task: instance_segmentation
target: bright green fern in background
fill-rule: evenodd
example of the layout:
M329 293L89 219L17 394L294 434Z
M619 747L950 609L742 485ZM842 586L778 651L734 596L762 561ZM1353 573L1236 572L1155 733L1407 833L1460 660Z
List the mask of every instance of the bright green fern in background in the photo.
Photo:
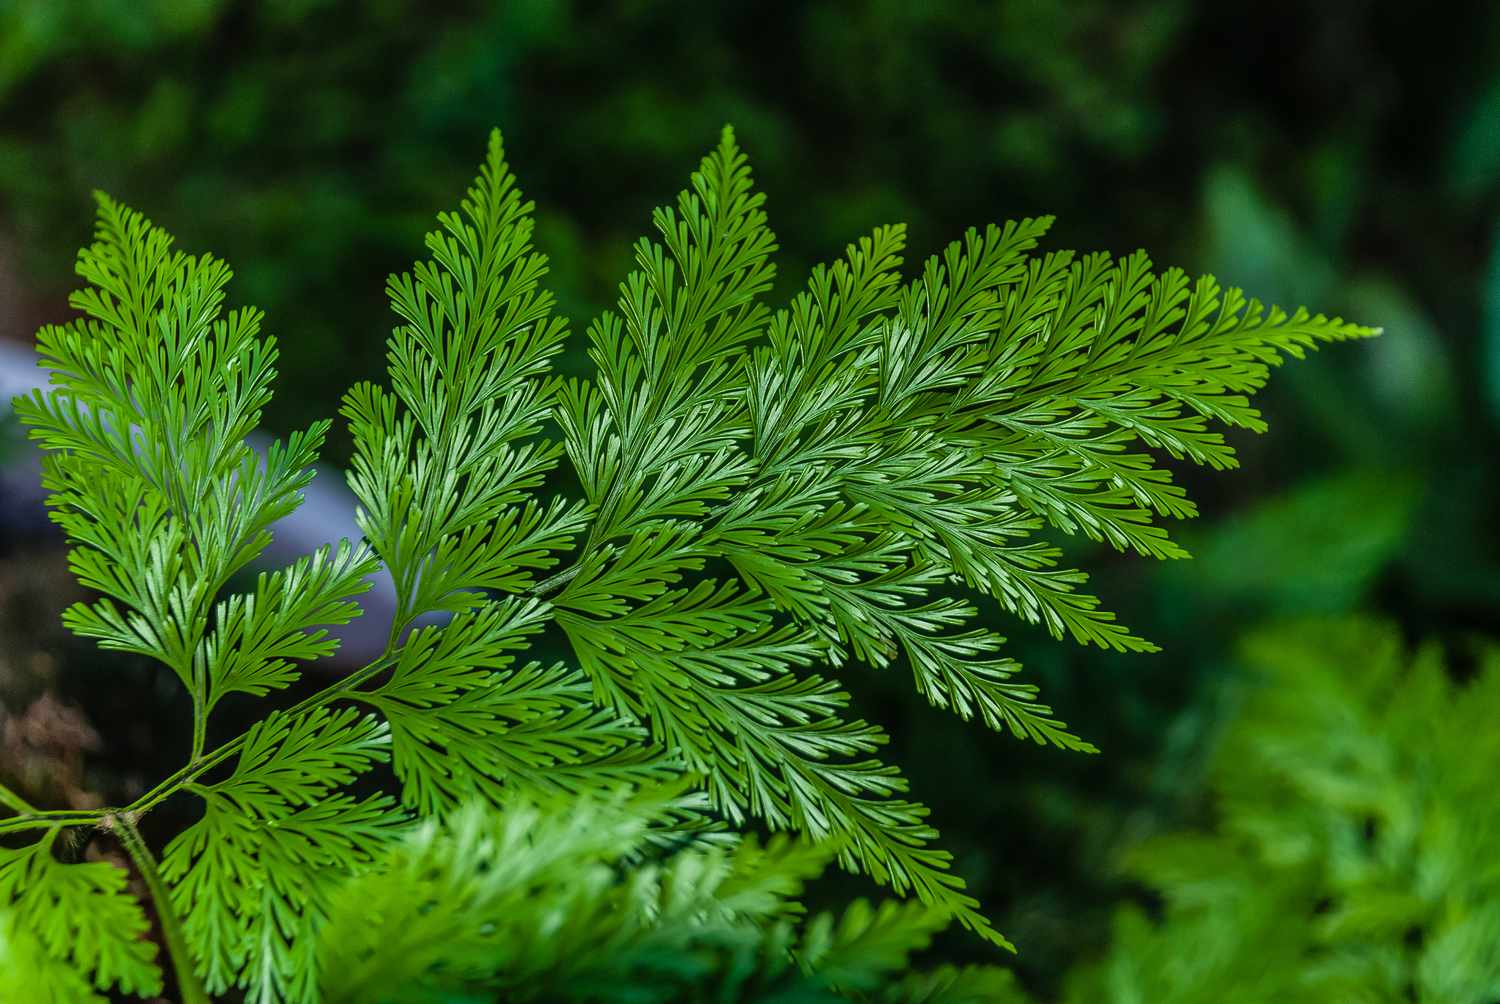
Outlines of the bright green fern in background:
M73 827L116 833L145 881L184 1000L245 988L251 1001L336 1000L364 977L383 999L417 999L446 980L512 999L556 985L704 987L713 972L746 991L795 983L805 995L888 993L882 1000L962 1000L966 982L877 986L948 917L1001 945L897 769L876 758L885 733L847 714L846 666L901 667L931 703L1039 743L1092 751L1042 704L990 627L995 609L1085 643L1123 650L1151 650L1106 612L1043 534L1050 527L1160 559L1184 555L1158 521L1196 511L1156 458L1161 454L1223 469L1235 462L1219 426L1263 427L1248 399L1284 357L1373 329L1262 306L1210 279L1152 270L1147 258L1035 251L1047 219L972 230L904 280L902 228L875 229L778 311L766 305L776 245L742 154L728 130L672 207L658 209L614 310L587 327L594 378L564 381L550 371L569 331L541 284L547 261L531 247L532 219L494 136L479 179L426 243L431 256L386 286L399 323L388 344L388 385L357 384L344 398L363 541L332 544L233 593L228 584L266 548L272 524L297 506L330 425L323 421L258 455L245 443L269 398L277 351L255 308L225 309L226 264L184 254L140 215L101 195L96 242L78 256L80 320L42 329L37 341L55 386L14 404L46 455L43 475L79 581L99 594L65 615L74 632L166 665L193 699L194 733L186 764L130 805L94 811L44 811L5 789L0 831L23 841L0 850L0 946L9 967L69 1001L110 989L152 995L163 986L145 911L110 862L74 863ZM374 573L393 578L398 610L379 658L224 742L209 743L215 709L231 693L266 699L336 647L326 629L351 621ZM808 862L824 854L917 901L793 925L782 917ZM618 952L547 970L547 950L507 957L490 929L443 928L450 894L519 936L602 941ZM156 855L140 838L138 818L178 794L201 801L202 817ZM420 915L455 948L428 968L380 956ZM680 777L692 782L642 820L621 809L621 792L651 793ZM537 636L555 624L571 644L572 660L551 666L524 658ZM806 843L732 846L724 824L797 833ZM361 903L384 903L387 933L350 931ZM583 488L575 499L548 485L565 460ZM734 892L750 870L783 883L772 891ZM583 829L635 833L606 848Z
M1213 781L1219 819L1216 830L1160 837L1130 851L1127 868L1165 901L1165 915L1156 921L1134 906L1119 914L1115 946L1106 959L1073 975L1067 1001L1170 1004L1351 1001L1480 1004L1500 998L1500 813L1496 781L1500 758L1500 647L1484 646L1471 678L1463 679L1432 644L1409 653L1394 629L1366 621L1343 621L1266 631L1246 648L1253 669L1241 707L1215 755Z
M409 1004L461 1000L637 1002L714 1000L795 1002L864 1001L962 1004L1022 999L1006 969L945 967L929 972L907 972L907 957L948 921L945 911L916 902L854 903L839 915L804 916L795 896L827 863L834 850L780 837L763 846L751 837L730 846L701 845L650 861L653 827L668 824L659 801L532 800L512 794L502 796L500 812L462 809L442 825L429 821L336 895L319 939L318 959L329 1004L387 1000Z

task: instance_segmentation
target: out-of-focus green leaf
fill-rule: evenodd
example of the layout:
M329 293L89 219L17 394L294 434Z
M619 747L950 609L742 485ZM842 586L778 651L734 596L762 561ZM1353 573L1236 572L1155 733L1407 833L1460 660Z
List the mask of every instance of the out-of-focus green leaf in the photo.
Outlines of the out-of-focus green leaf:
M1268 299L1300 302L1326 298L1334 276L1328 260L1308 243L1287 211L1271 202L1242 167L1225 164L1212 171L1204 185L1203 198L1205 256L1215 273L1230 275L1252 295Z
M1447 172L1449 185L1460 197L1473 198L1494 190L1500 175L1500 75L1496 75L1474 99L1463 118L1448 157Z
M1497 225L1483 291L1483 329L1482 356L1484 361L1483 372L1483 387L1493 417L1500 422L1500 225Z
M1500 710L1500 648L1482 647L1477 674L1460 683L1435 646L1409 651L1391 627L1358 619L1300 622L1256 635L1244 649L1252 673L1241 686L1242 706L1213 760L1216 827L1146 840L1125 854L1126 870L1153 891L1161 907L1153 919L1132 905L1118 917L1115 945L1100 962L1074 971L1066 1000L1079 1004L1235 1004L1411 1001L1417 1004L1480 1004L1500 993L1500 802L1493 797L1500 736L1492 726Z
M1361 376L1377 410L1375 421L1383 441L1382 453L1391 458L1420 462L1430 458L1423 455L1430 441L1459 422L1459 382L1449 350L1432 321L1407 291L1389 279L1366 278L1350 282L1345 293L1352 313L1379 318L1386 334L1372 346L1373 351L1360 362Z
M1163 567L1162 574L1173 587L1212 597L1213 604L1238 605L1279 612L1352 610L1358 606L1383 568L1396 558L1406 540L1422 487L1417 476L1405 470L1352 470L1310 482L1228 518L1196 540L1184 533L1197 560Z

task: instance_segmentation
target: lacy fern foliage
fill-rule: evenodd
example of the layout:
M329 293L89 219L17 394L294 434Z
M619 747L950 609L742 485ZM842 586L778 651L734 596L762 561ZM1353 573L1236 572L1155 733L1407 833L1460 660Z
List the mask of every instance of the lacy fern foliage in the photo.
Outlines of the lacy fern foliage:
M322 422L258 454L245 441L269 400L277 350L254 308L225 309L226 264L176 251L167 233L102 195L95 243L79 255L78 320L42 329L37 341L54 385L15 404L45 456L44 477L79 580L99 595L67 612L73 631L168 666L194 701L193 741L184 767L129 806L93 812L43 811L5 788L0 833L41 834L3 867L5 953L84 972L96 987L151 993L158 984L139 911L107 864L64 864L50 849L69 826L104 826L120 834L143 876L163 887L156 908L185 999L242 988L253 1001L311 1001L329 995L326 930L338 930L348 883L405 882L399 856L442 845L464 860L485 860L465 821L440 839L431 820L522 793L589 804L686 776L697 789L674 800L669 827L684 839L751 822L794 833L923 906L862 914L805 935L828 945L930 909L1006 945L968 893L901 772L877 757L887 735L848 713L845 665L904 666L929 702L1036 742L1092 752L1038 697L989 625L992 607L1077 641L1123 650L1151 649L1104 611L1044 532L1077 533L1155 558L1182 557L1159 520L1195 514L1157 455L1228 468L1235 458L1219 427L1262 427L1248 400L1285 356L1373 330L1305 312L1268 309L1211 279L1152 269L1147 257L1036 251L1046 218L972 230L903 279L904 228L881 226L812 276L787 307L767 306L776 243L744 157L728 129L672 206L657 209L614 308L586 328L593 378L562 380L550 368L569 332L543 285L547 259L532 247L532 218L494 134L480 177L427 240L428 258L386 284L395 315L386 385L359 383L344 396L361 541L331 544L234 592L230 583L266 549L273 524L297 506L329 427ZM291 707L274 706L252 730L211 747L210 718L228 693L270 699L336 648L328 629L351 621L374 574L390 575L398 600L383 654ZM199 799L203 818L169 844L159 869L135 829L137 818L176 794ZM549 624L565 633L573 658L555 666L525 658ZM89 916L33 931L37 902ZM550 487L564 461L583 487L576 499ZM688 868L734 873L733 856L661 866ZM811 959L816 950L758 941L753 951Z
M423 1004L462 1000L630 1002L642 1001L909 1002L919 1004L1021 1001L1008 971L981 967L908 973L908 957L949 921L945 911L918 903L856 901L840 915L805 917L796 897L832 856L833 850L780 836L763 845L752 838L730 845L699 845L661 857L653 852L652 833L674 825L669 803L660 798L520 797L510 792L495 812L467 806L442 825L427 821L334 896L318 952L327 1003L385 1000L398 1004Z
M1159 923L1134 906L1120 911L1115 945L1107 958L1074 975L1068 1001L1253 1002L1265 1001L1406 1000L1431 1004L1488 1001L1500 994L1500 800L1495 799L1495 770L1500 761L1500 646L1480 646L1474 675L1464 681L1434 643L1409 651L1391 626L1359 620L1298 624L1258 634L1245 648L1256 674L1214 760L1217 828L1157 837L1128 853L1128 871L1159 894L1167 906Z

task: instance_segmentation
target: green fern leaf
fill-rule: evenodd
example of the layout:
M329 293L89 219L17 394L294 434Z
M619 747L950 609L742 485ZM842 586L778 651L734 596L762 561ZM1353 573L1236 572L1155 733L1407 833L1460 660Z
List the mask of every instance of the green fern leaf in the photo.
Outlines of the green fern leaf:
M42 841L20 849L0 848L0 908L9 934L2 939L8 950L27 954L39 963L41 972L74 970L79 977L58 977L66 983L83 984L85 973L94 988L102 992L114 987L126 993L147 995L161 993L162 977L155 960L157 946L145 938L150 927L140 903L126 889L127 875L119 866L103 861L64 864L53 856L55 829Z

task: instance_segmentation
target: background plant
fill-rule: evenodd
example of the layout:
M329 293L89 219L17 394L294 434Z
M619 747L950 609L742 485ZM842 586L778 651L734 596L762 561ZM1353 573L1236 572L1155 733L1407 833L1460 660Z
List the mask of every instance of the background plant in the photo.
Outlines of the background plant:
M652 857L652 824L673 823L662 802L599 803L569 798L530 803L510 795L495 814L466 809L442 827L428 824L390 852L375 868L340 891L319 940L328 1001L488 999L559 1001L899 1001L955 1004L1020 1000L1012 974L998 967L910 971L908 956L949 920L943 912L914 902L855 903L839 914L805 918L798 897L805 880L826 865L834 850L783 839L678 851L659 863L630 864L622 882L619 862Z
M1212 774L1215 810L1212 828L1157 837L1129 851L1127 870L1165 904L1158 916L1133 905L1121 911L1108 957L1073 974L1068 1001L1243 1001L1412 1000L1424 1002L1477 1002L1500 993L1500 893L1494 860L1500 841L1500 808L1493 796L1493 778L1500 751L1491 723L1500 704L1500 651L1484 643L1451 660L1433 643L1411 650L1389 624L1352 620L1301 624L1263 632L1247 642L1245 657L1254 671L1240 690L1233 724L1219 741Z

